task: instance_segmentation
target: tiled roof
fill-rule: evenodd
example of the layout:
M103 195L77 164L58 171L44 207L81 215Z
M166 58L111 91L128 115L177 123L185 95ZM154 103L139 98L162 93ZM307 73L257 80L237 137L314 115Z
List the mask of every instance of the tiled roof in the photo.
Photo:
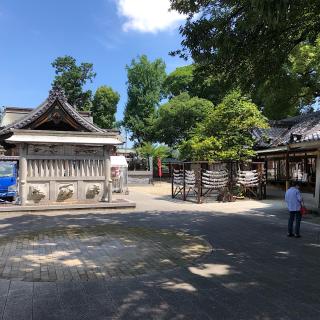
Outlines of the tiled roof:
M320 111L315 112L298 116L284 119L279 121L274 121L270 122L270 128L262 130L263 129L258 129L254 130L254 136L257 140L257 148L265 148L276 147L294 143L316 141L320 141Z
M265 148L270 147L275 143L273 142L277 139L287 131L287 128L281 127L276 127L271 125L270 128L266 129L255 129L253 133L254 136L257 141L257 147L260 148Z
M105 132L105 131L87 120L77 112L75 108L70 105L67 101L63 91L61 88L54 87L49 93L49 97L39 106L31 111L24 117L4 127L0 131L0 135L8 134L14 129L22 129L37 119L42 115L58 100L63 108L69 115L90 132Z

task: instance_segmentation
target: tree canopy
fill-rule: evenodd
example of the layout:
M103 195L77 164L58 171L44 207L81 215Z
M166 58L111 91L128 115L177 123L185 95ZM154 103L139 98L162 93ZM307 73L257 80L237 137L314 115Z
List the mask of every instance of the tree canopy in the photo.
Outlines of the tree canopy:
M162 98L165 96L165 92L163 84L166 78L165 65L164 61L161 59L157 59L154 61L149 61L146 55L142 55L137 58L132 60L131 64L126 66L128 79L127 84L127 90L128 98L125 109L124 118L124 126L131 131L133 140L138 144L140 144L144 141L150 141L151 130L155 117L156 110Z
M264 128L268 127L266 119L257 108L257 106L248 99L242 96L240 92L236 91L231 91L217 107L211 108L209 114L203 121L199 123L191 135L190 139L183 141L180 146L181 157L186 159L215 161L216 160L244 160L254 155L253 147L255 142L251 132L255 128Z
M180 67L177 68L166 77L164 84L169 95L170 96L168 97L177 96L182 93L186 92L190 94L192 90L193 79L194 77L194 72L195 66L191 64L186 66Z
M117 105L119 101L120 97L119 93L115 91L110 87L106 86L100 86L96 91L92 103L92 107L91 109L93 117L94 122L102 128L111 128L115 126L115 114L117 110Z
M280 119L289 116L296 115L301 112L309 112L313 110L313 105L320 94L320 39L319 37L314 45L306 44L302 44L296 47L290 55L288 62L284 64L277 74L271 76L259 86L253 95L254 100L262 109L265 115L272 119Z
M137 153L144 158L153 157L153 160L155 164L157 160L157 158L163 159L169 156L170 154L170 150L167 146L163 145L155 145L149 142L145 142L147 143L144 143L136 149Z
M191 131L196 127L197 123L203 121L208 114L209 110L213 108L213 105L210 101L196 97L190 98L189 94L185 92L173 98L159 108L158 112L158 116L155 122L154 129L154 134L157 141L168 144L170 146L174 146L178 144L189 137Z
M64 90L69 103L75 106L80 110L88 110L91 108L92 90L84 90L84 86L89 82L92 82L96 75L96 74L93 70L93 64L89 63L80 63L80 65L77 65L76 59L70 56L63 56L55 59L52 63L53 68L55 68L55 78L52 84L53 86L56 85L61 86Z
M269 116L275 118L280 115L296 114L302 105L312 104L315 98L319 96L319 74L311 60L315 63L320 59L313 59L319 45L318 39L320 32L320 4L319 0L306 1L302 0L293 1L287 0L201 0L197 1L189 0L170 0L172 8L189 16L186 23L179 29L183 37L182 44L182 49L175 52L185 58L191 56L195 62L199 71L207 77L214 75L218 76L228 83L232 83L234 87L240 87L243 92L250 93L255 100ZM280 113L276 111L283 108Z
M210 75L203 73L197 64L192 64L185 66L176 68L175 70L168 75L166 79L164 84L170 98L177 96L181 93L186 92L192 97L197 97L209 100L215 104L219 103L227 92L229 88L226 84L223 78L219 75Z
M209 62L214 67L225 71L226 76L237 78L245 82L253 83L258 79L263 79L271 74L277 73L278 69L287 61L289 55L296 46L303 43L314 43L319 33L320 27L319 15L320 11L319 0L298 0L294 1L284 0L203 0L195 1L189 0L171 0L172 8L190 16L185 25L180 29L184 38L182 42L184 48L188 50L197 63Z

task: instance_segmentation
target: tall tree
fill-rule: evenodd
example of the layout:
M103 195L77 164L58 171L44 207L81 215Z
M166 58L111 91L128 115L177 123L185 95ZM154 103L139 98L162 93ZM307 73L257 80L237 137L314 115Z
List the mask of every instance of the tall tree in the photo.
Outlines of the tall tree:
M55 73L56 75L52 85L56 85L61 86L64 90L69 103L75 106L80 110L89 110L91 107L92 94L91 90L84 90L84 86L89 82L92 82L96 75L96 74L93 70L93 64L89 63L80 63L80 65L77 65L76 59L70 56L63 56L55 59L52 64L53 68L55 68Z
M297 47L302 44L313 45L318 37L320 30L320 5L319 0L226 0L170 0L172 8L189 16L185 24L181 27L182 41L182 49L175 52L186 58L190 54L193 59L206 74L222 74L225 79L241 86L246 92L250 92L273 77L277 76Z
M209 100L214 104L217 104L221 102L224 96L229 90L233 86L228 86L224 79L222 75L210 75L203 73L196 63L191 65L189 65L177 68L167 76L164 84L170 98L177 96L181 93L186 92L192 97L197 97Z
M313 110L313 106L320 95L320 37L318 37L314 45L306 44L301 44L295 48L289 56L288 62L285 63L276 75L271 76L259 86L253 95L253 99L261 106L265 114L271 119L280 119L288 115L295 115L301 112L309 112Z
M115 125L115 114L117 110L117 105L119 101L120 97L119 93L115 91L110 87L106 86L100 86L96 91L92 103L92 107L91 109L93 117L94 122L102 128L113 128Z
M131 64L126 66L127 74L128 78L127 83L128 89L127 87L128 100L125 108L124 117L124 124L127 129L131 131L132 135L131 139L140 144L144 141L148 141L152 140L152 128L155 117L155 113L158 106L165 93L164 91L163 84L166 76L165 67L165 62L161 59L157 59L154 61L149 61L147 56L143 55L137 58L132 60Z
M177 96L182 93L186 92L190 94L190 93L192 89L192 84L194 76L194 72L195 66L191 64L186 66L180 67L177 68L166 77L164 84L169 95L169 97Z
M161 106L158 111L158 116L155 122L154 131L155 136L159 142L165 143L170 146L174 146L178 144L182 141L188 138L193 129L196 127L197 123L203 121L211 109L213 109L213 105L210 101L196 97L191 98L187 93L182 93Z
M216 160L244 160L253 156L254 152L253 148L255 141L252 135L253 128L267 128L267 123L266 118L261 114L256 105L246 98L242 96L240 92L236 91L231 91L217 107L211 108L207 117L201 122L199 122L190 139L183 141L180 146L181 157L186 159L215 161Z

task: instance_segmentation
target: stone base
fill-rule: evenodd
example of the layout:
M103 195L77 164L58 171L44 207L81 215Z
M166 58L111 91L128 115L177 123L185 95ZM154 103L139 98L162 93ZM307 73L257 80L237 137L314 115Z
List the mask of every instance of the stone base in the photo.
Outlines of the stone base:
M0 213L9 212L19 212L40 211L44 211L67 210L88 209L92 210L99 209L119 209L134 208L136 207L136 203L128 200L121 199L108 203L109 202L83 203L53 203L44 205L38 204L40 205L27 205L23 206L10 204L6 204L0 205Z

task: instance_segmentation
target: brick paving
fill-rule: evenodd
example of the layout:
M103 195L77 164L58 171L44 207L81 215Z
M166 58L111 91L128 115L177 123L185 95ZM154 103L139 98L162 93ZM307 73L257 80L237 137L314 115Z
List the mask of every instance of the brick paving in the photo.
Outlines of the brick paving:
M320 304L319 291L320 273L319 269L320 259L319 226L302 223L302 239L286 238L287 211L270 201L244 201L233 203L199 205L174 201L164 195L149 195L145 193L133 192L129 195L137 201L137 209L126 211L117 210L99 213L81 212L63 212L53 215L48 214L0 215L0 232L2 239L17 238L26 234L47 234L44 230L86 230L113 225L124 230L145 230L156 230L170 234L186 234L192 237L201 237L211 244L214 251L199 258L185 261L178 267L157 270L154 263L155 271L136 276L66 281L22 281L10 279L0 279L0 316L2 320L48 320L52 319L61 320L79 319L110 320L152 319L189 320L225 319L229 320L268 320L272 319L293 320L320 320ZM95 230L95 237L101 234ZM123 264L120 260L119 265L121 269Z
M131 277L136 277L140 275L187 265L197 258L211 251L210 245L198 237L191 236L184 233L167 230L109 225L106 224L92 227L52 229L36 232L26 233L13 237L5 237L0 240L0 278L34 282L39 281L49 282L54 281L87 281L91 279L103 279Z

